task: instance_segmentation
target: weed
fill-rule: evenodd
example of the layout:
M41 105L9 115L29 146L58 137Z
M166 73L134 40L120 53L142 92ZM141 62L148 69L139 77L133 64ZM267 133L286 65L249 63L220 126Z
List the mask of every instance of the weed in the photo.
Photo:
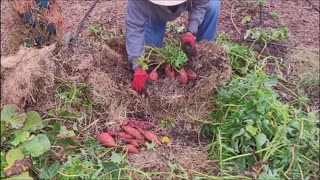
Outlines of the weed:
M91 111L93 106L93 103L89 96L89 90L87 85L82 83L76 83L74 84L70 82L66 81L62 81L62 82L58 87L58 92L59 93L55 94L55 98L62 102L58 104L63 104L64 108L72 106L79 107L85 107L88 109L87 110Z
M247 30L246 35L245 33L244 39L248 39L249 38L255 40L270 41L274 41L279 42L285 40L288 36L288 29L286 26L282 26L278 29L268 28L255 28Z
M164 47L160 48L156 47L149 47L151 46L146 47L149 51L147 54L141 57L137 60L137 63L143 67L144 69L148 69L151 66L157 65L156 66L153 70L157 70L162 64L166 63L176 70L179 69L184 66L188 59L186 55L181 48L181 44L179 44L172 40L173 41L167 41L164 46ZM153 55L158 59L160 59L160 61L155 60L151 58L152 53L154 53Z
M221 33L217 38L216 42L221 44L226 48L229 53L229 56L231 63L232 68L235 74L242 75L249 73L249 70L252 69L257 62L256 57L256 53L249 49L245 46L237 44L231 42L230 37L225 33Z
M177 121L173 118L167 118L169 119L164 119L160 121L160 126L163 128L173 128L175 126L176 122Z
M173 32L180 33L184 31L185 30L185 26L181 25L182 26L177 26L176 24L169 22L168 24L167 22L166 28L166 32L168 33Z
M281 16L275 12L269 12L269 14L272 18L277 19L281 19Z
M319 154L319 129L316 128L317 119L315 115L311 110L306 112L279 101L279 96L273 89L278 83L277 76L266 74L262 71L265 59L257 61L255 56L253 60L247 60L246 62L256 61L257 63L246 69L244 77L235 75L229 84L223 87L219 88L214 103L217 108L211 112L211 123L205 124L202 128L202 134L209 134L214 136L210 145L210 156L214 159L220 161L221 176L232 174L245 174L249 172L262 179L283 178L296 178L300 179L317 177L319 171L317 167L320 163L315 161L317 154ZM243 51L252 51L247 48L243 47L242 51L234 52L230 51L236 47L233 43L223 41L225 45L229 45L229 50L232 60L239 56L243 57ZM238 64L233 64L233 68L239 69ZM306 101L305 97L301 96L300 101ZM220 42L226 39L220 38ZM245 58L250 58L250 56L245 56Z

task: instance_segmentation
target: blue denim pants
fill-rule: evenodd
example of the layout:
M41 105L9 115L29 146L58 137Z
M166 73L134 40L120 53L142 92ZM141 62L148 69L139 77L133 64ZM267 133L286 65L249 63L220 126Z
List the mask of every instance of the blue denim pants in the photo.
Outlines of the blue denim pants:
M203 21L198 28L198 32L196 37L196 41L198 42L202 40L205 40L212 41L215 39L218 21L219 17L220 9L220 0L209 0L208 8L207 10ZM150 25L148 20L145 26L145 43L151 46L156 46L158 47L162 45L165 32L166 28L166 22L154 22L152 21Z

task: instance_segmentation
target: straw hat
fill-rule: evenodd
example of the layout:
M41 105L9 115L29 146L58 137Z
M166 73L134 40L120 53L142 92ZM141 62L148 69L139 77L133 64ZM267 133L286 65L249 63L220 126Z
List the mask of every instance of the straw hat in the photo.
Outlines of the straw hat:
M172 6L180 4L185 2L188 0L148 0L151 2L158 5L167 6Z

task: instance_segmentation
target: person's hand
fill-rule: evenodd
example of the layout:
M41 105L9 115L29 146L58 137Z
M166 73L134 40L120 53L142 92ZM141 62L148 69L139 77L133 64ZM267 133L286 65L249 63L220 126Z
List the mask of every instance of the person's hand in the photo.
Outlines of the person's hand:
M146 81L147 81L149 77L148 73L144 69L140 68L136 68L134 71L133 80L131 87L139 93L141 94L145 91L145 87Z
M185 33L182 39L182 47L185 53L189 56L194 56L196 53L196 45L195 38L192 33L188 32L186 33Z

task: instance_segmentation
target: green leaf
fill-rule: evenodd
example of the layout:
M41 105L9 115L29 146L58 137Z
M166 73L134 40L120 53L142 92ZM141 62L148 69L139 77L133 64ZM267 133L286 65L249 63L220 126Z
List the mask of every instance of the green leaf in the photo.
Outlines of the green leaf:
M168 166L171 168L171 172L172 171L178 168L178 166L177 165L170 162L168 162Z
M0 167L3 169L3 168L8 166L8 165L5 159L5 153L1 152L0 151L1 156L1 160L0 163L1 161L1 166ZM4 179L5 177L3 170L2 169L1 171L1 175L0 179Z
M247 133L248 132L253 136L255 136L257 132L258 129L254 127L251 125L247 125L246 128Z
M141 65L142 69L147 70L149 68L148 65L149 64L143 63Z
M265 134L261 133L259 133L255 138L257 147L260 148L267 142L267 138Z
M15 104L7 104L9 105L4 105L2 110L1 111L1 121L9 122L14 114L15 114L16 110L17 109Z
M251 21L251 16L245 16L243 19L242 17L241 24L246 24L246 23Z
M146 142L147 149L150 150L151 148L153 151L156 145L156 143L157 142L153 141L150 143Z
M70 131L65 128L67 127L63 126L60 128L59 135L58 133L57 138L62 139L74 137L75 135L74 131L70 130Z
M27 117L25 125L23 128L25 130L30 131L28 130L34 131L38 129L41 129L42 127L42 121L41 117L38 112L32 111L31 111L26 114Z
M19 129L23 127L24 125L24 123L26 119L27 118L25 114L24 113L22 114L18 114L13 116L11 120L9 122L12 128L17 129Z
M248 39L253 33L251 29L248 29L246 32L245 36L244 34L244 39Z
M37 157L41 155L51 149L51 144L47 136L43 134L39 134L30 140L24 142L21 147L26 151L30 153L32 157Z
M25 46L29 48L33 46L33 43L31 39L30 38L26 38L25 41Z
M104 172L109 173L111 172L112 176L112 179L118 179L122 176L121 175L125 174L123 173L125 172L120 170L122 169L119 169L118 165L115 163L111 161L107 162L102 162L102 166L104 167Z
M122 157L118 154L116 152L112 152L111 158L111 162L112 161L117 164L120 164L122 161Z
M39 177L42 179L51 179L57 174L60 167L60 163L57 161L56 161L48 168L44 168L40 174Z
M10 143L15 146L16 146L21 143L25 142L29 137L30 133L28 131L20 130L16 130L14 131L15 139Z
M9 166L13 165L16 160L20 160L24 158L24 156L21 150L22 149L20 149L16 148L18 149L13 149L9 151L8 152L6 155L6 161L8 165Z

